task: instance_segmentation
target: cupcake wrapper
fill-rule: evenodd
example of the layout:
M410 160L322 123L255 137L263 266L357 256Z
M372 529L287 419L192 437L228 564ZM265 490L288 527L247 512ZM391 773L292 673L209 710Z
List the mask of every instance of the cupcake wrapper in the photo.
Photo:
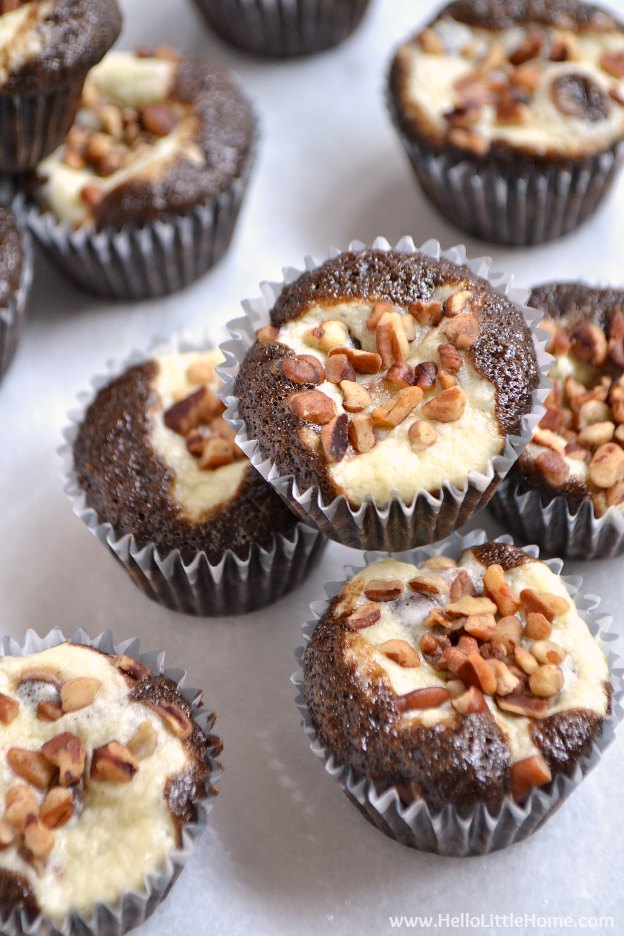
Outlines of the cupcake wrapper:
M196 5L211 28L227 42L245 51L260 55L276 57L292 57L315 53L334 46L346 39L359 25L369 5L370 0L288 0L196 0Z
M233 393L234 383L243 359L256 339L255 330L270 323L270 311L285 284L302 275L300 270L286 269L283 283L262 283L263 297L242 302L247 316L229 322L228 329L234 338L221 346L227 362L218 369L224 383L221 395L227 407L225 418L237 431L236 441L256 468L301 518L316 525L326 535L347 547L401 551L443 539L468 521L490 498L530 440L534 429L544 412L542 404L550 388L547 374L551 357L545 351L546 337L538 337L536 342L541 381L538 389L534 392L531 413L523 417L520 435L508 437L502 454L492 460L487 473L470 472L464 489L459 489L447 482L443 484L440 497L421 490L409 506L395 496L383 510L369 496L358 509L352 508L342 494L326 505L316 485L302 492L292 476L281 476L272 460L262 455L257 440L249 438L238 410L238 402ZM542 314L521 304L528 293L511 288L511 276L491 271L490 258L468 259L463 245L442 251L438 242L430 239L419 251L437 259L443 257L461 265L466 264L472 272L488 279L493 286L520 306L528 325L534 334ZM413 240L406 236L400 240L394 249L409 253L416 250ZM374 249L391 250L388 240L378 237L372 245ZM316 269L323 261L306 258L306 270ZM357 240L349 245L349 250L361 250L366 246ZM327 259L340 255L340 250L330 249Z
M97 231L87 227L75 230L66 222L59 222L51 212L42 213L34 203L29 207L27 218L30 229L40 247L48 254L49 258L80 286L90 292L113 299L134 301L167 295L181 290L203 275L221 259L230 244L255 157L255 146L248 155L243 173L234 180L228 190L214 196L205 203L194 206L184 215L169 214L163 219L149 221L139 228L126 228L120 231L107 230Z
M222 772L217 759L217 738L208 750L209 772L204 783L204 798L198 802L196 819L184 826L181 845L168 856L165 866L160 872L146 875L142 890L125 894L114 904L96 904L91 914L85 917L73 910L58 927L42 915L29 923L27 914L17 908L9 916L0 920L3 936L119 936L141 925L154 911L167 894L193 852L194 844L206 829L208 816L217 794L216 784ZM208 738L216 716L202 705L202 691L185 687L186 671L165 666L164 652L140 653L140 641L133 638L116 645L111 631L106 631L92 640L84 630L79 630L68 639L73 643L95 648L109 654L125 654L141 662L156 674L162 674L173 680L184 697L192 706L194 720ZM21 643L11 637L3 637L0 642L0 656L24 656L43 651L67 640L59 629L54 629L42 638L30 629Z
M85 75L81 75L77 81L49 90L41 89L36 92L11 95L0 95L0 171L12 173L25 172L34 169L38 163L55 149L68 133L80 104Z
M512 246L525 246L539 244L565 235L578 227L595 212L607 193L624 159L624 143L619 142L609 149L581 161L569 161L556 165L540 165L528 158L519 158L511 165L504 165L488 160L458 156L457 151L443 152L433 148L423 139L418 140L406 134L396 114L394 105L389 103L391 117L424 193L446 219L468 233L485 241Z
M19 288L16 294L10 298L6 308L0 308L0 382L8 369L14 357L24 325L27 301L33 277L33 250L29 235L20 224L21 229L23 258L21 279Z
M504 481L489 505L492 513L520 542L537 544L543 554L550 556L556 555L575 560L588 560L612 558L624 553L624 514L616 508L612 508L602 517L596 517L591 501L583 502L576 513L572 513L565 496L556 496L550 500L544 499L539 491L531 490L521 494L517 480L510 478Z
M370 822L390 837L405 845L421 850L456 857L483 855L509 846L526 838L542 826L600 760L602 754L614 739L616 727L624 714L621 703L624 692L623 638L612 629L613 616L597 611L601 600L595 596L579 594L583 579L569 576L563 580L579 611L607 657L613 690L612 712L604 718L602 733L593 744L591 754L576 765L571 777L558 775L548 786L536 789L521 806L509 797L495 814L482 805L461 810L451 806L436 810L431 809L421 799L405 807L395 787L378 792L373 782L338 760L317 738L303 695L303 647L295 652L299 668L291 679L298 691L296 702L312 752L324 763L327 773L338 782L350 799ZM483 531L475 531L464 537L455 534L444 544L410 552L400 559L418 564L433 555L447 555L458 558L464 550L487 541L489 536ZM326 585L328 600L310 605L316 619L302 626L305 643L309 641L318 621L327 610L328 602L344 587L345 581ZM556 574L562 569L562 560L548 560L547 564ZM539 556L539 548L530 545L525 551L533 557ZM347 567L345 571L349 579L361 569ZM367 565L377 559L380 555L370 554L365 557ZM499 542L512 543L511 537L502 536Z
M91 391L80 396L81 408L69 414L71 423L63 432L65 443L59 450L63 465L64 490L68 494L74 512L122 566L147 597L175 611L200 616L217 616L247 613L273 603L299 585L316 566L326 546L326 541L317 531L301 523L296 524L292 539L276 534L271 548L267 550L253 543L247 559L241 559L231 550L227 550L218 565L211 564L205 553L198 553L190 563L185 563L177 549L161 556L154 543L138 548L133 535L115 530L111 524L101 522L96 512L87 505L85 495L78 483L73 465L73 446L81 423L88 407L99 389L124 370L155 354L213 348L214 344L208 339L199 341L181 332L167 341L158 341L147 352L133 352L123 363L111 364L108 373L94 379Z

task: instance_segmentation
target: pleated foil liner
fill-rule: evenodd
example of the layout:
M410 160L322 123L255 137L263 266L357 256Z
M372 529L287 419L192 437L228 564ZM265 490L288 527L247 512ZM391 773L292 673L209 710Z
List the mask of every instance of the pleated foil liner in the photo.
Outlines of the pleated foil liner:
M48 90L42 88L33 93L0 94L0 172L17 173L31 170L60 144L70 129L80 104L85 74L72 83Z
M536 490L521 491L518 483L513 477L505 480L496 493L489 506L494 517L521 542L538 544L542 553L551 556L562 556L569 559L582 560L606 559L624 554L624 514L615 507L610 509L601 517L596 517L592 503L588 501L583 502L576 513L572 513L566 498L562 495L549 499Z
M370 0L195 0L196 5L210 27L224 40L240 49L254 54L272 57L290 57L311 54L335 46L347 38L359 25L369 5Z
M221 766L216 759L221 749L221 743L211 732L216 716L203 705L202 693L199 689L185 687L186 670L165 666L165 652L141 652L139 639L133 638L116 644L110 629L92 639L82 628L67 639L58 628L41 637L33 630L28 630L22 642L7 636L0 639L0 656L27 656L55 646L68 640L75 644L91 647L109 654L123 654L141 662L157 675L164 675L175 682L180 692L192 707L192 717L209 740L208 757L209 771L204 782L203 796L197 805L197 818L183 827L181 846L171 852L162 871L147 873L141 890L128 892L113 904L97 903L89 915L84 917L73 909L58 926L42 915L29 922L28 915L16 908L5 918L0 919L3 936L121 936L144 923L166 896L192 854L196 842L206 829L208 817L218 791L215 785L221 776Z
M291 679L297 690L296 704L302 717L302 726L310 742L310 749L324 764L326 772L337 782L367 820L386 835L409 847L446 856L464 857L488 854L522 841L537 831L564 802L588 773L598 764L603 753L614 740L616 728L623 716L622 701L624 694L624 638L614 630L612 615L599 611L600 597L581 594L582 578L577 576L562 579L574 601L578 611L607 657L613 692L611 713L605 717L601 735L593 744L591 754L576 765L572 776L556 776L548 785L534 790L521 806L508 797L497 811L492 813L483 805L459 809L450 805L434 811L419 799L407 807L403 804L395 787L377 791L373 782L336 758L318 739L303 696L303 665L304 647L298 649L295 654L299 667ZM443 544L414 551L395 557L402 561L419 563L434 555L448 555L457 559L464 550L487 541L490 537L479 529L463 537L456 533ZM310 605L315 619L302 626L304 644L308 643L320 619L345 581L326 584L327 599ZM559 573L564 563L553 558L545 562L553 572ZM530 545L524 551L533 558L539 557L539 548ZM344 567L348 579L359 572L362 567ZM366 554L365 565L384 557L377 554ZM497 541L512 544L511 537L501 536Z
M538 389L534 392L531 412L522 417L520 435L507 437L503 453L492 460L486 474L470 471L463 490L445 481L438 497L421 490L410 505L394 495L386 507L379 508L371 496L357 509L352 508L342 494L326 504L316 485L302 491L292 476L281 476L272 460L263 456L257 440L248 438L233 391L234 383L243 359L256 340L256 330L270 323L270 311L284 286L298 278L303 271L291 268L284 269L284 281L277 283L262 283L262 297L243 301L245 316L228 322L228 329L233 338L220 346L227 361L217 369L224 382L221 396L227 406L225 418L237 431L236 442L262 475L305 522L312 523L328 537L346 546L361 549L377 549L385 551L402 551L444 539L486 505L529 441L544 412L543 402L549 391L550 383L547 376L551 357L545 350L548 339L545 333L535 334L543 314L522 305L529 292L512 288L510 275L492 270L490 257L467 259L465 246L458 246L443 252L437 240L429 240L417 250L435 259L445 258L459 265L467 265L471 272L487 279L499 291L519 306L534 337L541 377ZM392 249L413 254L417 249L411 237L403 237L393 249L385 238L377 237L372 248L386 251ZM342 252L332 247L322 260L306 257L304 270L311 271ZM354 240L347 250L365 250L366 244Z
M247 158L243 171L226 191L215 195L205 202L194 206L184 215L169 214L165 217L146 222L141 227L98 231L89 226L75 230L69 223L60 221L49 211L43 211L34 203L29 205L27 213L28 225L37 243L53 263L85 290L111 299L135 301L167 295L181 290L203 275L223 257L231 241L255 157L255 144Z
M512 246L535 245L558 238L576 229L595 212L608 192L624 160L624 143L620 141L608 149L580 161L562 161L558 164L541 165L519 155L511 165L505 165L493 157L489 159L458 155L456 148L444 153L430 146L424 138L418 140L407 134L401 125L393 102L388 100L390 114L424 194L445 218L457 227L484 241Z
M116 530L110 523L102 522L96 512L87 505L85 494L78 483L73 464L73 449L79 428L87 409L99 390L130 367L158 354L212 349L216 346L208 336L200 339L182 331L167 340L156 340L147 351L134 351L124 362L111 362L107 373L94 379L88 392L79 395L80 408L69 413L70 424L63 430L64 444L58 449L62 462L62 479L74 512L126 571L136 586L150 599L174 611L199 616L220 616L249 613L274 602L298 586L318 564L327 542L318 531L302 523L296 525L292 539L275 533L272 548L266 550L253 543L247 559L242 559L231 550L226 550L218 565L211 564L205 552L198 552L190 563L185 563L177 549L161 555L156 545L149 544L139 548L133 535Z
M33 251L30 237L21 222L18 213L17 218L21 233L22 251L23 256L21 277L19 289L14 296L9 297L6 307L0 309L0 382L6 373L14 357L24 327L27 301L33 277Z

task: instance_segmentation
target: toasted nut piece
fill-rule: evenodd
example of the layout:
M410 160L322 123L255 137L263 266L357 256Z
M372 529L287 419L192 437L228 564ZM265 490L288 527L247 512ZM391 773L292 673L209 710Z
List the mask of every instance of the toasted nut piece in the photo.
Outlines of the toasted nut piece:
M581 461L588 464L591 460L591 452L587 449L575 443L568 443L565 448L565 454L567 458L577 461Z
M438 367L436 363L432 361L426 361L417 365L414 372L414 385L419 387L424 390L433 387L435 383L438 371Z
M437 555L429 558L422 564L422 568L437 570L445 570L457 567L457 562L448 556L441 555Z
M94 749L92 756L90 774L92 780L103 782L126 783L131 781L139 768L139 762L124 745L114 740L103 746Z
M156 703L150 701L145 702L162 720L168 728L174 735L182 740L188 739L193 732L193 723L187 714L177 705L173 703L162 700Z
M404 328L401 314L394 312L387 312L381 318L377 326L375 337L377 350L382 360L382 366L387 369L394 363L405 361L409 353L409 343Z
M596 517L601 517L606 514L608 507L607 503L606 492L603 490L596 493L592 494L592 503L594 511Z
M539 664L533 655L520 646L516 646L513 651L515 659L519 667L529 676L539 668Z
M382 364L380 354L347 347L338 347L330 351L330 358L336 354L341 354L346 356L349 362L357 373L368 374L377 374L381 368Z
M327 424L323 428L320 435L321 446L326 460L330 463L338 463L344 458L349 444L348 435L348 426L349 420L347 415L343 413L333 419Z
M434 30L430 28L426 28L418 35L417 40L423 52L435 55L445 53L445 46L443 41Z
M39 804L33 792L30 787L22 784L18 784L9 788L6 793L5 800L5 810L4 819L15 829L22 831L27 819L31 816L38 817L39 813Z
M590 399L583 403L578 412L578 428L583 429L593 424L605 422L610 420L610 409L606 402L594 399Z
M328 358L325 365L325 378L329 383L340 384L343 380L355 381L356 377L355 371L352 366L346 354L335 354Z
M459 372L464 364L461 356L453 344L446 343L438 345L438 351L442 368L451 374L455 374Z
M449 693L451 700L457 699L466 692L466 688L462 682L458 679L451 679L446 682L446 687Z
M453 387L444 391L424 404L422 408L422 412L425 417L432 420L445 423L452 422L459 420L465 411L466 403L466 397L463 391L460 387Z
M600 59L600 64L601 68L614 78L620 79L624 78L624 53L616 51L611 51L607 50L602 55Z
M385 403L375 408L371 414L374 423L381 428L393 428L402 423L420 402L423 396L423 391L417 387L406 387L396 393Z
M320 361L316 358L310 355L299 355L293 358L288 358L283 361L282 366L282 370L285 376L294 383L320 385L324 380L324 370Z
M570 30L560 30L553 33L550 55L549 57L551 61L558 62L572 61L579 57L578 44L575 36Z
M548 407L544 415L541 419L538 425L538 429L545 429L550 431L556 433L560 430L563 416L562 411L553 407Z
M459 350L466 350L472 347L477 339L479 332L479 322L473 312L462 313L447 321L443 325L442 330L449 342Z
M146 720L140 724L135 734L126 746L132 756L141 761L152 755L156 749L158 742L158 736L150 721Z
M496 681L496 689L495 694L498 696L507 696L518 690L520 685L520 681L509 669L505 663L497 659L488 659L487 664L491 669L494 674Z
M617 506L624 501L624 482L619 482L608 490L606 499L607 503L607 507Z
M494 615L490 614L469 615L464 626L464 631L480 640L489 641L495 636L496 630L496 621Z
M423 325L435 326L441 321L443 313L442 303L435 300L418 300L411 303L408 310L417 322Z
M256 335L257 340L260 344L271 343L276 341L279 334L279 328L269 325L257 330Z
M514 647L520 643L522 639L522 624L519 618L515 615L503 616L498 620L495 638L506 646L508 652L513 652Z
M478 597L470 595L466 595L457 600L447 605L445 609L446 614L452 616L467 616L481 614L493 614L497 611L497 607L489 598L484 596Z
M100 207L104 197L104 191L101 185L93 183L84 186L80 192L80 198L88 207L95 211Z
M549 698L555 695L560 691L564 684L564 676L562 671L557 665L551 664L547 664L539 667L529 678L529 686L534 695L545 698Z
M403 592L403 583L399 580L372 579L366 583L364 590L364 594L370 601L377 602L395 601Z
M10 766L16 774L39 789L46 789L51 783L56 773L55 769L40 752L13 747L7 751L7 760Z
M583 446L596 447L612 441L615 431L615 424L609 421L590 424L581 430L578 436L578 442Z
M526 123L530 115L530 111L524 102L516 100L511 94L502 98L498 103L496 107L496 120L498 124L507 125L514 125Z
M620 371L624 370L624 337L622 336L616 338L611 338L608 343L608 359L611 364ZM622 99L619 103L624 106L624 93Z
M589 466L589 477L593 484L601 488L610 488L617 483L624 480L624 450L617 443L606 443L597 449Z
M207 424L222 412L222 405L214 393L204 385L196 391L173 404L164 414L163 418L166 426L175 433L184 436L201 424Z
M594 366L598 367L605 363L607 356L607 339L603 330L593 323L585 323L573 331L570 337L572 351L577 358Z
M0 693L0 722L4 725L9 725L17 716L20 706L19 701L7 695Z
M527 615L525 629L525 638L532 640L544 640L550 638L552 631L552 625L549 619L543 614L539 612L529 612Z
M566 650L556 643L552 641L534 641L529 648L533 656L542 664L559 664L563 662L567 654Z
M352 413L357 413L362 411L368 407L372 402L371 396L364 386L356 382L345 380L340 382L340 388L343 394L344 398L343 406L346 411Z
M570 470L569 466L561 454L549 449L547 449L538 455L535 461L536 466L542 471L547 482L553 486L559 486L564 483L570 474Z
M409 386L414 385L415 375L414 367L404 362L393 364L389 369L386 378L387 381L400 387Z
M51 831L43 825L37 817L33 816L29 816L25 824L23 832L24 842L25 846L34 857L42 859L48 856L54 847L55 839Z
M444 370L439 370L436 380L438 385L442 390L446 390L457 385L457 379L451 374Z
M526 613L537 612L543 614L551 624L555 617L565 613L569 610L570 606L569 602L560 596L553 594L544 592L538 593L531 589L523 589L520 593L520 599L523 607Z
M50 829L55 829L63 826L72 818L74 811L73 796L71 791L62 787L56 787L49 791L41 807L40 816L43 825Z
M120 655L113 658L112 660L117 668L126 677L133 683L141 680L150 674L150 670L140 662L135 660L128 656Z
M381 618L381 610L376 604L368 603L358 608L349 615L347 619L347 623L351 629L356 630L364 629L373 625Z
M477 714L484 714L490 712L482 692L476 686L472 686L466 691L452 700L451 704L459 713L464 715Z
M409 668L416 668L420 666L420 658L417 652L407 641L399 639L394 639L375 646L374 648L402 667Z
M457 674L462 681L468 686L474 686L480 689L487 695L495 695L497 684L496 676L488 661L485 661L478 652L469 653L464 662L459 669Z
M464 311L472 294L470 290L462 290L448 297L444 304L444 311L447 316L453 317Z
M417 689L396 698L395 705L397 712L402 713L409 711L436 708L449 700L450 696L448 690L442 687L428 687Z
M437 668L443 670L447 670L451 673L456 676L466 660L467 654L463 652L456 646L452 646L445 649L441 660ZM462 681L463 692L466 687Z
M188 452L195 457L198 458L202 455L206 446L208 440L207 437L198 430L191 430L189 434L186 437L186 447Z
M178 118L175 109L169 104L159 102L149 104L142 108L141 115L141 120L145 129L150 133L158 137L164 137L169 135L175 128L178 122Z
M544 34L540 31L534 30L527 33L520 44L509 56L509 61L512 65L517 66L521 65L528 61L537 57L543 48L544 42Z
M450 143L460 149L464 149L468 150L476 155L483 156L488 152L490 145L488 139L480 133L474 130L459 128L454 128L449 131L448 138Z
M483 579L485 592L496 604L499 612L503 617L515 614L520 607L520 603L514 596L507 582L503 568L497 564L492 564L487 568Z
M540 425L540 427L534 430L532 441L534 444L539 445L557 452L563 456L565 449L565 441L552 431L544 428Z
M370 331L375 331L380 320L384 314L394 312L394 306L392 302L388 301L375 301L372 306L372 311L366 320L366 328Z
M425 420L416 420L410 427L408 431L408 439L413 450L416 451L422 451L432 446L437 440L438 436L436 431L432 424Z
M371 416L367 414L361 414L353 417L348 426L348 439L355 451L359 453L363 453L372 450L376 443L373 427L373 421Z
M552 775L547 763L541 755L534 755L517 762L511 766L510 775L512 797L518 802L524 800L532 790L550 782Z
M468 596L477 597L477 592L473 580L469 573L464 569L459 569L452 581L450 589L450 599L452 603L464 597Z
M216 377L215 369L215 365L208 360L198 359L189 365L186 369L186 377L189 383L198 385L203 384L208 384L214 381Z
M435 667L439 665L445 652L451 646L449 638L444 635L435 635L430 633L426 633L421 637L420 644L420 650L426 660L430 665Z
M509 78L511 84L533 95L539 84L542 76L542 70L532 62L528 62L516 68Z
M426 617L423 622L424 626L429 627L443 627L451 629L452 623L446 616L441 609L436 607Z
M42 721L49 722L54 722L60 719L64 714L61 706L54 702L50 701L43 701L38 703L36 711L37 718Z
M326 353L331 352L335 347L343 346L349 337L349 331L345 323L333 320L329 320L305 332L304 337L304 342L308 345Z
M483 658L487 660L498 660L505 661L507 656L507 651L505 644L495 639L489 639L486 643L482 644L479 650Z
M45 758L53 765L59 768L59 782L61 786L68 786L80 780L84 771L86 758L86 751L82 742L75 734L65 732L56 736L42 746L41 751Z
M506 696L496 697L496 702L501 710L526 717L540 719L546 717L548 713L548 707L545 700L532 696L526 696L512 693Z
M62 686L60 694L61 698L61 706L64 713L69 713L83 709L92 703L96 697L102 685L101 681L97 679L82 677L66 681Z
M614 438L622 445L624 445L624 425L619 425L616 429Z
M203 451L198 461L198 465L199 469L207 471L213 471L225 465L229 465L233 463L235 459L235 448L230 441L220 437L214 436L206 440Z
M449 594L449 583L441 576L435 573L422 570L418 570L416 576L408 582L409 586L412 590L429 594Z
M304 421L324 425L330 422L337 414L335 403L325 394L318 390L313 390L297 393L290 398L289 405L291 410L296 416Z

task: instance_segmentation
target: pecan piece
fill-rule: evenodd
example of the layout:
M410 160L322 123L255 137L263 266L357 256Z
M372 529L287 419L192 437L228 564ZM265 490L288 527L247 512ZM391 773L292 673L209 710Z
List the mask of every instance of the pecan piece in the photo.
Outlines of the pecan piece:
M357 413L362 411L368 407L372 402L370 394L366 388L361 384L355 381L344 380L340 382L340 388L344 397L343 405L345 410L350 413Z
M364 453L373 449L376 443L373 427L373 421L371 416L367 414L361 414L353 417L348 426L348 439L354 449L357 453Z
M540 469L548 483L555 487L562 485L566 480L570 473L570 468L565 459L561 454L550 449L546 449L537 456L535 460L536 466Z
M360 630L374 625L381 618L381 609L376 605L372 603L368 603L358 608L348 616L347 621L350 628L354 630Z
M325 364L325 379L329 382L335 384L339 384L343 381L355 381L356 377L355 371L350 362L346 354L340 354L330 355Z
M147 676L150 675L150 670L138 661L126 655L120 655L112 658L112 661L118 670L133 684Z
M414 710L422 710L432 708L436 708L446 702L450 699L450 694L446 688L433 686L414 690L404 695L396 697L395 704L397 712L402 713Z
M393 428L402 423L421 401L424 392L418 387L405 387L396 393L387 401L373 410L371 414L374 423L381 428Z
M139 762L124 745L114 739L107 744L93 750L90 772L91 780L102 782L127 783L131 781L139 768Z
M520 593L520 600L526 613L537 612L546 617L551 624L555 617L568 611L570 607L569 602L563 597L550 593L542 592L538 593L532 589L523 589Z
M16 784L8 789L5 796L5 808L4 818L8 824L18 831L22 831L27 820L31 816L37 817L39 814L39 804L33 792L30 787L23 784Z
M442 330L450 343L460 350L466 350L472 347L476 341L479 333L479 322L474 312L471 311L462 313L447 321L443 325Z
M460 569L454 577L450 587L450 596L451 602L457 601L463 597L468 596L476 597L477 593L473 580L469 573L464 569Z
M303 421L324 425L331 422L337 414L336 406L333 400L324 393L318 390L313 390L297 393L290 398L289 405L292 412Z
M414 451L423 451L432 446L437 440L438 436L436 431L432 424L425 420L416 420L410 427L408 431L408 437L411 447Z
M389 580L373 579L366 583L364 590L364 594L371 602L387 602L396 600L403 593L403 583L399 580Z
M609 489L624 479L624 451L618 444L611 442L600 446L594 454L588 470L590 479L597 487Z
M418 300L411 303L408 308L409 312L417 322L423 325L435 326L441 321L443 313L442 302L435 300Z
M220 414L221 408L220 402L217 398L207 387L203 386L196 391L174 404L165 412L163 417L165 425L175 433L185 436L192 430L202 423L207 423Z
M552 641L536 641L531 644L530 651L535 658L542 664L559 664L563 662L567 654L564 648Z
M191 735L193 731L193 724L191 720L179 706L173 703L163 700L157 703L149 701L145 703L158 715L172 733L178 738L182 740L187 740Z
M215 436L208 439L205 444L202 453L199 457L198 466L201 470L211 471L233 463L235 459L235 448L228 440Z
M323 367L320 361L312 355L299 355L294 358L285 359L282 365L282 370L285 376L294 383L319 385L324 382L325 377Z
M434 555L425 561L422 567L427 569L440 570L446 570L457 567L457 562L450 557L442 555Z
M560 667L555 664L545 664L540 666L536 671L529 676L529 686L534 695L543 698L550 698L558 693L564 685L564 676Z
M441 54L445 52L445 46L443 41L437 33L431 28L426 28L418 35L417 40L423 52L436 55Z
M440 595L449 594L449 584L445 578L435 572L431 571L418 570L417 575L409 581L409 587L414 591L423 593Z
M80 738L69 732L65 732L56 736L44 744L41 749L41 753L48 762L59 769L59 783L63 788L79 781L84 771L86 759L86 750Z
M158 137L164 137L169 135L174 130L178 123L178 118L174 107L162 102L147 104L141 111L141 121L145 129L150 133Z
M457 600L450 603L445 609L446 614L452 616L467 616L481 614L495 614L497 610L496 604L485 596L464 595Z
M393 364L389 369L386 377L387 381L397 386L402 387L414 385L415 381L415 372L413 367L405 362Z
M140 724L136 732L132 738L127 744L127 748L133 757L140 761L145 759L153 754L156 749L158 741L157 734L150 721L146 720Z
M368 374L377 374L381 368L382 364L380 354L347 347L338 347L330 350L330 358L336 354L341 354L346 356L349 362L357 373Z
M444 305L444 312L448 317L453 317L465 311L468 302L472 295L471 290L462 290L446 298Z
M478 614L468 616L464 625L465 632L478 639L484 641L488 641L492 640L496 633L496 620L493 614Z
M66 681L62 686L60 692L61 706L64 713L69 713L83 709L93 702L101 688L102 684L100 680L91 678L81 677Z
M466 686L474 686L487 695L495 695L497 684L496 676L488 662L482 658L478 652L468 654L457 673L458 677L464 682Z
M304 339L305 343L325 353L330 353L334 349L345 344L349 336L349 332L347 326L342 322L334 320L329 320L305 332Z
M452 374L456 374L461 370L463 363L461 356L454 345L447 343L438 346L438 351L442 368Z
M467 399L463 390L459 387L451 387L430 400L422 406L422 414L428 419L445 423L454 422L460 419L465 410Z
M413 384L423 389L430 389L435 383L438 371L438 367L436 363L432 361L426 361L417 365L414 371L414 377Z
M552 775L547 763L541 755L534 755L517 762L511 766L510 775L512 797L518 802L524 800L532 790L551 781Z
M376 646L375 649L382 653L400 666L406 668L416 668L420 666L420 658L417 652L407 641L399 639L392 639Z
M55 769L40 752L13 747L8 750L6 755L9 765L17 775L39 789L46 789L52 782L56 773Z
M486 570L483 581L485 593L495 602L500 614L504 617L514 614L520 607L520 603L514 596L508 583L502 566L495 564L491 564Z
M394 363L405 361L409 353L409 343L403 325L402 316L395 312L388 312L382 316L377 326L375 336L377 351L381 358L383 367L387 369Z
M496 696L496 702L501 710L514 714L531 718L541 719L546 717L548 713L548 707L546 701L537 697L512 694L505 696Z
M517 66L521 65L537 57L540 53L544 45L544 34L540 31L536 30L532 30L527 32L524 38L517 48L509 55L509 61L512 65Z
M539 612L528 612L525 627L525 638L532 640L544 640L550 638L552 631L552 625L548 618L543 614Z
M53 833L35 816L29 816L25 823L23 831L24 845L28 852L36 859L43 859L47 857L53 849L55 841Z
M579 55L578 43L574 34L568 30L554 31L551 45L550 56L549 54L550 61L559 62L572 61L578 59Z
M320 436L321 447L326 460L330 463L338 463L344 458L349 444L348 433L348 426L349 420L347 415L344 413L333 418L330 422L323 426Z
M47 722L53 722L59 720L64 714L61 706L54 702L50 701L43 701L38 703L36 711L36 715L39 720Z
M41 806L40 815L41 820L44 826L49 829L54 829L59 828L66 824L72 817L74 812L73 797L71 790L61 787L54 787L47 795Z
M600 59L600 67L610 75L616 79L620 79L624 78L624 52L612 51L607 50L602 55Z
M508 696L519 689L520 681L509 669L505 663L497 659L489 659L488 663L496 679L496 690L495 694L500 697Z
M572 351L577 358L596 367L602 366L606 362L608 348L607 339L603 330L593 323L585 323L573 331L570 337Z
M529 676L538 670L540 664L532 654L520 646L516 646L513 651L516 662L523 672Z
M565 115L592 123L600 122L608 118L610 111L609 99L598 84L587 75L577 74L567 72L551 82L551 97L558 110Z
M7 695L0 693L0 723L6 726L10 724L17 716L19 711L20 705L18 701Z
M375 331L380 320L384 314L394 312L394 306L392 302L383 300L372 303L372 310L366 321L366 328L370 331Z
M467 690L452 700L451 704L461 715L484 714L490 712L482 692L476 686L472 686Z
M522 638L522 624L519 618L514 615L510 615L502 617L498 620L495 638L504 644L508 652L513 652L514 647L520 643Z
M465 149L479 156L483 156L489 151L490 144L487 138L480 133L474 130L461 128L453 128L449 131L448 138L450 143L460 149Z

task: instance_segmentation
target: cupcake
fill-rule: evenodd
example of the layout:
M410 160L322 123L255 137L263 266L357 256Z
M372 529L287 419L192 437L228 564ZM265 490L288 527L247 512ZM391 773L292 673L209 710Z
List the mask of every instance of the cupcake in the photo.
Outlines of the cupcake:
M390 110L423 191L447 219L470 234L497 243L515 245L536 244L569 233L594 212L606 194L622 161L624 133L624 24L609 13L576 0L564 0L549 5L528 0L457 0L443 9L424 29L398 48L390 73Z
M607 660L560 576L551 567L504 541L485 543L464 548L459 538L439 556L412 555L372 562L342 585L311 634L303 656L302 691L311 733L318 737L318 750L369 819L404 844L445 854L483 854L526 837L549 815L596 760L595 746L604 746L612 736L612 688Z
M116 40L121 30L121 15L116 0L5 0L0 5L0 172L22 172L32 169L61 142L71 125L79 106L82 88L88 70L98 63Z
M197 7L211 28L228 43L240 49L257 55L282 58L312 54L336 46L350 36L359 25L369 5L369 0L257 0L253 3L242 0L195 0Z
M549 375L555 384L546 402L547 409L528 446L511 472L493 508L495 515L523 541L537 542L547 554L559 554L582 560L620 554L624 549L624 290L592 288L579 283L553 283L534 289L529 303L547 316L541 325L551 336L549 349L556 359Z
M8 209L0 207L0 381L5 374L13 359L20 336L23 324L27 296L32 276L32 259L30 245L24 238L14 216Z
M175 610L204 615L244 613L276 600L300 582L319 559L324 545L320 534L303 526L249 463L234 441L234 432L222 418L223 406L216 395L218 383L214 367L223 359L219 351L174 351L143 359L100 388L78 425L69 432L70 490L76 512L122 564L133 580L148 596Z
M38 166L32 184L33 205L29 215L30 225L40 245L63 270L84 288L113 298L140 299L175 292L202 275L220 259L229 245L252 163L256 130L251 107L234 79L224 71L161 47L152 54L112 52L90 73L85 84L81 108L64 143Z
M114 648L110 632L91 642L80 632L68 643L57 630L43 639L30 631L23 648L5 637L0 664L0 720L3 724L0 785L0 916L5 934L48 933L122 934L143 922L165 896L191 852L191 843L206 826L206 816L216 793L213 784L219 768L214 758L221 750L219 739L209 733L215 716L198 706L196 690L181 690L180 672L164 670L163 655L139 655L137 640ZM123 650L131 644L134 657Z
M251 348L246 339L225 346L241 364L228 369L228 420L241 431L238 440L255 465L302 516L344 545L397 551L443 538L485 504L515 458L514 445L520 450L540 376L535 346L521 309L474 270L487 270L479 260L469 267L461 264L466 252L450 252L460 263L419 251L407 240L391 250L381 241L371 249L357 245L296 277L274 293L273 304L243 324L247 332L261 324ZM236 333L242 323L234 322L229 328Z

